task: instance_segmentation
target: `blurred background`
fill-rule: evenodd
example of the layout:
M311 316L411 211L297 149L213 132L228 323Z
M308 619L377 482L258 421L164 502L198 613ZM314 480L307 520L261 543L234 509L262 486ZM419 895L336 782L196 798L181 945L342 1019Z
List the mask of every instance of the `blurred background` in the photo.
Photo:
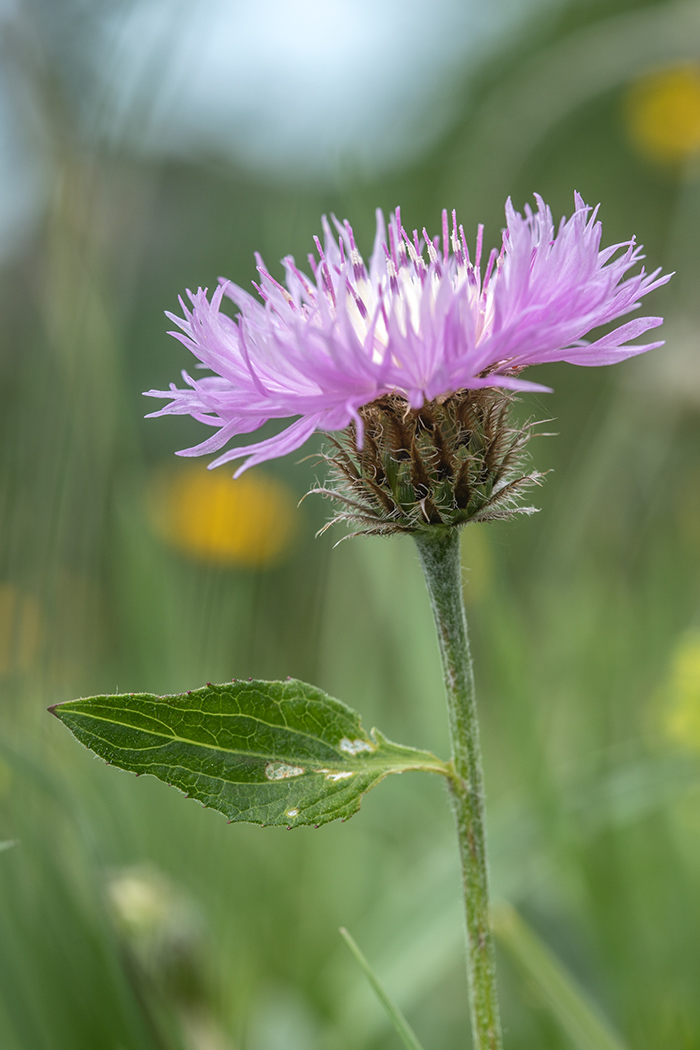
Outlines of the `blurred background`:
M179 691L232 677L301 677L342 698L393 739L446 754L448 747L433 626L411 540L313 538L329 510L321 501L298 502L319 472L314 459L274 461L232 483L229 472L172 455L205 436L189 419L144 420L142 391L177 380L189 354L165 333L179 294L225 275L248 288L258 249L272 270L287 252L304 262L325 211L351 220L362 250L371 250L375 208L402 206L405 225L437 229L441 207L455 207L468 232L484 221L488 246L499 243L506 196L520 209L539 191L558 216L571 213L574 189L600 208L606 244L638 236L650 264L678 272L644 309L666 315L666 347L613 369L540 368L555 393L521 401L522 417L554 418L557 436L532 443L533 464L552 473L536 497L542 513L508 525L475 526L463 532L466 598L474 644L484 739L494 894L517 909L563 981L573 980L629 1049L700 1046L700 476L700 3L622 0L218 0L0 0L0 693L0 1043L5 1050L387 1050L400 1045L336 930L348 926L429 1050L469 1045L457 856L443 786L427 776L389 779L349 824L295 832L231 825L149 777L137 780L94 759L45 711L49 704L102 691ZM538 955L510 932L498 947L508 1050L593 1049L572 1026Z

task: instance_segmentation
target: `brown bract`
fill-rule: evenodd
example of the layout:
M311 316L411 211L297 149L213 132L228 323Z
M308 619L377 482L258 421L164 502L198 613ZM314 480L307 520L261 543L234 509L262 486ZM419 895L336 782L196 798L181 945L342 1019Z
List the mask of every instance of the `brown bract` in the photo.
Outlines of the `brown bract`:
M359 409L365 431L359 448L355 423L341 432L328 435L333 448L322 455L330 467L329 482L312 490L336 501L341 509L322 531L340 521L355 527L352 535L416 532L437 527L457 527L471 522L511 518L516 513L532 513L536 508L518 505L525 491L544 477L538 472L525 473L525 447L533 433L534 422L516 424L510 417L515 396L497 387L463 390L425 404L416 411L399 395L387 395Z

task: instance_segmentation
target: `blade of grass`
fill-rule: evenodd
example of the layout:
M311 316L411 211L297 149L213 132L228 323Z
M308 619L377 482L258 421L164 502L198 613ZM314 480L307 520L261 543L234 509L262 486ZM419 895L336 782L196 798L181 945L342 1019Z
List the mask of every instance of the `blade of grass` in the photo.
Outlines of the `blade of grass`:
M544 1002L578 1050L628 1050L627 1046L614 1031L584 990L570 973L510 904L501 903L492 909L492 923L495 935L519 967L535 984Z
M378 999L384 1008L391 1023L400 1039L407 1050L422 1050L421 1044L399 1008L391 999L353 938L345 928L341 927L339 931L357 961L363 970Z

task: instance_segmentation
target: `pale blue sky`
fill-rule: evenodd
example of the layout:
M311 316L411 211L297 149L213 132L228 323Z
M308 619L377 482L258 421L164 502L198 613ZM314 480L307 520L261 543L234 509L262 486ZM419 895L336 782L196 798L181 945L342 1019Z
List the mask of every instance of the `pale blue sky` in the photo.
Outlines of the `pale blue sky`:
M354 176L370 176L419 154L449 125L454 100L448 87L482 61L529 16L554 0L246 0L62 0L53 0L37 23L46 35L53 61L63 62L67 76L78 80L83 135L148 156L192 156L202 152L280 177L334 182L344 165L351 165ZM31 111L31 92L0 66L0 257L11 255L40 213L52 173ZM10 25L22 0L0 0L0 34Z
M538 7L536 0L394 0L258 0L254 3L214 0L138 0L127 15L116 13L106 26L98 65L109 95L110 125L126 137L136 137L144 149L180 153L199 147L228 154L263 167L283 165L303 174L332 172L347 157L362 170L381 169L421 149L444 128L450 117L443 85L460 69L483 56L503 33L516 27L518 14Z

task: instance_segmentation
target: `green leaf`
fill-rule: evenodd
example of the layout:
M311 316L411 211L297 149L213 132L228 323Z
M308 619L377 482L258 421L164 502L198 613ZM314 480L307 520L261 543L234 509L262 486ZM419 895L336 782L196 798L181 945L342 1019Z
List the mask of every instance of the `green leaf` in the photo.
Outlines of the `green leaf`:
M49 709L74 733L78 740L108 762L138 774L149 773L226 815L230 821L246 821L263 825L320 825L337 818L347 819L358 810L364 794L387 775L418 768L451 776L451 768L429 753L391 743L377 730L366 733L356 712L311 685L292 679L282 682L250 681L203 687L184 694L162 697L143 693L93 697L63 703Z
M397 1034L407 1050L422 1050L421 1045L411 1027L398 1006L393 1002L354 939L346 929L341 927L339 931L364 972L377 997L384 1008L389 1019Z

